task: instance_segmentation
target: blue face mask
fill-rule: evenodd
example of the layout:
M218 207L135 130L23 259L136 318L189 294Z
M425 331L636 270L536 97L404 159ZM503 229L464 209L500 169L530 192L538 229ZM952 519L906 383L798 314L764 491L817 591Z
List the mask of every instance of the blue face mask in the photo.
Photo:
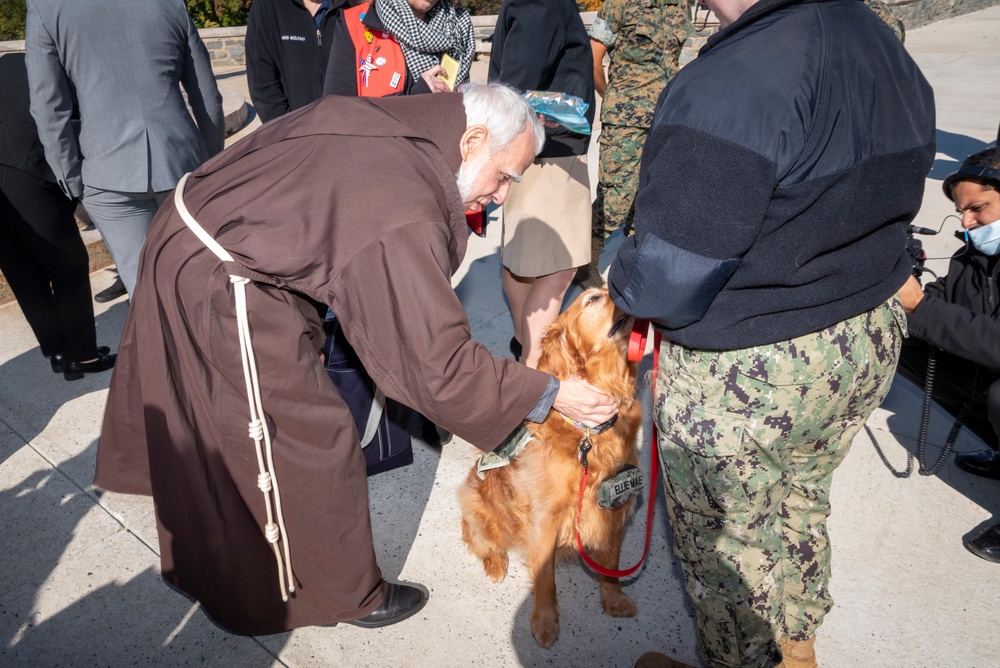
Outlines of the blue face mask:
M1000 224L1000 220L996 222L978 227L967 231L967 236L973 246L983 254L993 256L1000 253Z

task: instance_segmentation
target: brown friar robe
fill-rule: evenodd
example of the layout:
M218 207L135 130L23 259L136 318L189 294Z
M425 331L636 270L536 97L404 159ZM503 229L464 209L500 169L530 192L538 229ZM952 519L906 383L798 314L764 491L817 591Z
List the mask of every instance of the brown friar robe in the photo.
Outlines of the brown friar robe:
M147 238L112 381L98 452L96 485L109 490L154 496L162 569L167 581L196 598L215 621L236 633L260 634L360 618L380 605L385 588L373 549L363 455L351 416L329 379L319 357L322 315L329 304L369 373L383 391L485 450L494 448L527 415L545 391L548 376L508 360L496 359L470 337L469 323L449 280L466 251L467 229L455 176L460 163L459 140L467 122L459 93L379 99L330 97L268 124L196 170L185 185L184 200L193 217L236 261L224 264L186 227L170 199L157 215ZM253 279L247 287L247 306L267 423L269 427L297 592L283 604L274 554L264 537L265 498L256 485L258 466L254 442L248 437L248 410L230 273Z

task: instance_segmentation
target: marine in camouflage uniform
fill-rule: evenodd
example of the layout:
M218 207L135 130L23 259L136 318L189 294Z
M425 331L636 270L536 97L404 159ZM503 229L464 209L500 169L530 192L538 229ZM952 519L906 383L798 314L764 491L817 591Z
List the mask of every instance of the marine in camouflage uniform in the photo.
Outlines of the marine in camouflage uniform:
M866 5L870 8L886 23L901 42L905 42L905 29L902 20L895 16L890 7L882 0L864 0Z
M607 84L602 101L598 180L592 218L595 260L608 236L623 225L627 234L631 234L641 154L659 94L676 72L682 47L691 29L687 0L605 0L589 32L592 41L605 46L610 55Z
M801 641L812 636L833 604L829 591L830 551L826 528L832 474L846 456L854 436L887 394L905 333L905 315L896 299L821 331L778 343L732 351L692 350L663 340L660 349L660 370L655 389L655 410L670 520L675 539L675 551L685 570L687 589L697 610L699 647L711 666L773 665L782 659L777 646L782 637Z

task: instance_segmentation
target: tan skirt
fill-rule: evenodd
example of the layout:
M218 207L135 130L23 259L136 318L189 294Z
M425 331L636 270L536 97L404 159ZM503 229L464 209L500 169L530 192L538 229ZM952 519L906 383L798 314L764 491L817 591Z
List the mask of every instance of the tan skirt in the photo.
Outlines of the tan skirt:
M537 277L589 264L591 251L591 206L589 177L586 156L537 159L525 172L520 182L512 184L503 208L502 263L515 275L525 277Z

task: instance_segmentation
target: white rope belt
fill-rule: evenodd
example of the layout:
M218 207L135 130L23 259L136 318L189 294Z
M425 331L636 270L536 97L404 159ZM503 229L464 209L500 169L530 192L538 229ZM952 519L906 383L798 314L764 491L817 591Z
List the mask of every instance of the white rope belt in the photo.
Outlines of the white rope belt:
M229 280L234 286L235 306L244 377L246 384L250 419L249 424L249 436L254 441L259 469L257 485L264 495L267 519L264 529L264 535L273 548L277 563L282 600L287 602L288 594L295 591L291 565L288 537L284 522L277 478L274 469L271 441L262 406L260 389L247 314L245 285L251 280L237 275L230 275ZM185 223L201 242L223 262L233 262L232 256L205 231L190 214L183 201L183 191L190 172L181 178L174 191L174 205ZM283 557L278 545L280 539L283 546Z

